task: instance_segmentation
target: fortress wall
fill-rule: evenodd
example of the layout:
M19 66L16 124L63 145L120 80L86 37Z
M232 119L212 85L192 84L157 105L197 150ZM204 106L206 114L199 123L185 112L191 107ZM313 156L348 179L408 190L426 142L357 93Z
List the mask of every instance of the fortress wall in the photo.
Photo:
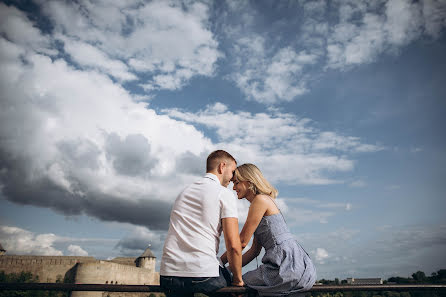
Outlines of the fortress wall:
M0 258L0 271L5 271L5 273L19 273L23 271L31 273L38 276L40 282L55 282L58 278L63 280L66 276L70 278L70 282L81 283L92 283L103 284L107 283L130 284L147 284L159 285L159 273L154 271L154 269L149 269L126 265L125 263L130 263L130 258L118 258L117 262L121 262L122 264L109 261L99 261L92 257L60 256L30 256L8 255L2 255ZM92 292L72 292L72 297L101 297L105 296L116 297L145 297L149 294L144 293ZM146 263L149 268L153 267L156 259L152 259Z
M93 263L82 263L78 264L76 274L75 283L118 284L127 284L134 285L143 284L150 285L148 284L159 285L159 272L152 272L151 270L124 265L107 261L98 261ZM105 296L140 297L145 297L150 294L144 293L127 293L119 292L121 293L101 292L73 292L71 297L100 297Z
M75 257L65 256L28 256L6 255L0 256L0 271L4 271L6 273L12 273L29 272L39 277L39 282L55 282L58 278L62 280L66 277L68 272L78 263L83 262L95 261L94 257Z
M134 266L135 266L135 262L136 258L124 257L118 257L108 261L112 262L125 265Z
M77 283L91 283L106 284L104 283L113 284L153 284L157 281L159 284L159 275L157 279L157 274L150 270L104 261L98 261L93 263L80 263L78 266L75 281Z
M138 264L139 267L147 269L153 271L155 271L156 259L157 258L141 258L143 259L139 259Z

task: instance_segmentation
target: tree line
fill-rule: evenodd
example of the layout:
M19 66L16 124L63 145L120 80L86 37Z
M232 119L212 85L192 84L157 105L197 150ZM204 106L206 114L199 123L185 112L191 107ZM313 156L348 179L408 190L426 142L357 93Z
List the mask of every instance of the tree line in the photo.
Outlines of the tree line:
M415 284L419 283L430 284L446 284L446 269L441 269L436 272L432 272L431 276L427 276L423 271L418 271L412 274L411 277L406 278L397 276L388 278L388 279L383 281L384 284ZM347 279L341 280L335 278L334 280L330 280L322 279L317 282L327 285L342 285L347 284Z
M426 291L397 292L391 291L376 292L370 291L358 291L356 292L343 292L317 293L308 293L307 296L316 297L444 297L444 292ZM384 284L446 284L446 269L441 269L428 276L422 271L418 271L414 273L409 277L406 278L397 276L388 278L389 279L383 281ZM322 279L318 282L327 285L342 285L347 284L347 280L340 280L336 277L335 280L330 280Z
M19 297L17 296L24 297L70 297L70 292L54 291L22 291L6 290L4 291L0 291L0 297ZM4 271L0 271L0 283L39 283L39 277L29 272L11 273L5 273ZM59 283L63 282L63 278L58 278L55 283Z

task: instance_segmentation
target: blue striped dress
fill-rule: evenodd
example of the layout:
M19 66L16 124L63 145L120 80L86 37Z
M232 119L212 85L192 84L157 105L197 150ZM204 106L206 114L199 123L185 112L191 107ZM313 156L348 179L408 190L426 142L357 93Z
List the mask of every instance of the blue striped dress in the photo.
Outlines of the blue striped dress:
M309 256L306 252L294 238L290 232L281 213L263 217L260 222L254 234L257 240L265 250L265 254L262 259L262 264L257 269L248 272L243 275L243 280L247 286L257 290L260 296L304 296L303 292L310 290L316 280L316 270Z

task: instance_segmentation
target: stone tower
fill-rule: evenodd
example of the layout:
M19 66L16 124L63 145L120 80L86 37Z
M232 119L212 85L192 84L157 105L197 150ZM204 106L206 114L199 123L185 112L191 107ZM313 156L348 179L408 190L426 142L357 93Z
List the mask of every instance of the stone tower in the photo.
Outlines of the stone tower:
M0 255L6 254L4 253L7 251L3 248L1 244L0 245Z
M135 260L135 262L136 266L142 268L147 269L153 272L155 272L156 257L153 254L149 247Z

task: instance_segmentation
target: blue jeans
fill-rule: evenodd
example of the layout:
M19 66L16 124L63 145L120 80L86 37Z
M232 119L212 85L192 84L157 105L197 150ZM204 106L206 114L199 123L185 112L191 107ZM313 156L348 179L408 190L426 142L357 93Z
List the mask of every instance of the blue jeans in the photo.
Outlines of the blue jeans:
M160 285L164 290L167 297L193 297L195 293L203 293L212 297L212 293L216 291L221 288L231 285L231 276L228 270L225 268L220 267L219 276L217 277L188 277L166 276L160 276Z

